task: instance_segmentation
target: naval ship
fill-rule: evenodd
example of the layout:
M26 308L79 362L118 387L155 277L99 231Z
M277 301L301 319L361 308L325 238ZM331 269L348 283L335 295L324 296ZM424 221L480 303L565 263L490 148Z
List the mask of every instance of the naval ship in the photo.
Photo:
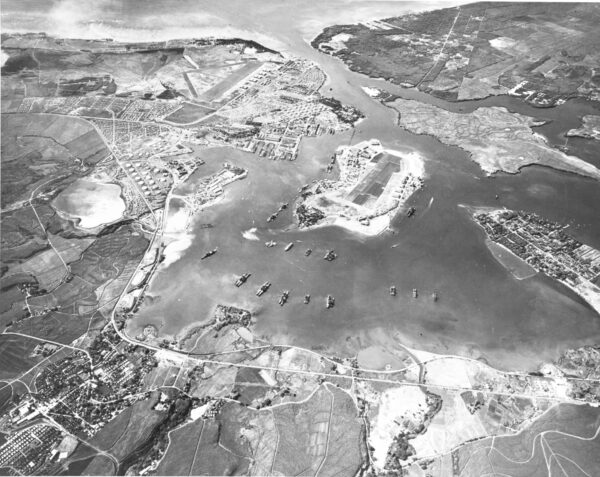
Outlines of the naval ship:
M271 285L271 283L267 281L257 290L256 295L260 297L261 296L268 290Z
M235 282L235 286L238 287L242 286L247 280L251 275L250 273L245 273L239 277Z

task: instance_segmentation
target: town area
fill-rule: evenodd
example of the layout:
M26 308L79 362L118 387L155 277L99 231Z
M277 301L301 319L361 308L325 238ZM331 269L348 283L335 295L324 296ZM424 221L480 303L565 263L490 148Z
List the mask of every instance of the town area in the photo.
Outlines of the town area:
M500 209L487 211L477 211L474 215L474 219L485 231L491 240L504 247L538 271L559 281L573 290L585 299L596 311L600 314L600 251L580 242L565 232L565 227L528 212Z

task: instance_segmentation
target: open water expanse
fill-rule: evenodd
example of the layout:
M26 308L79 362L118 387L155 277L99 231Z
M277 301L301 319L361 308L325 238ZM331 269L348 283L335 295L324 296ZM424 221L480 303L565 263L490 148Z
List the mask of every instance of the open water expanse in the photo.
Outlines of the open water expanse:
M217 33L250 37L282 51L313 59L321 65L329 77L321 92L358 107L367 116L352 133L304 139L298 161L279 163L227 148L197 151L206 162L182 189L190 191L201 177L218 170L225 160L248 169L248 178L227 186L223 201L197 215L193 242L177 261L159 271L152 283L149 299L132 322L132 333L148 323L156 324L164 334L176 334L192 323L206 319L217 303L238 305L255 312L257 333L285 343L349 354L386 336L426 350L484 357L496 366L529 370L544 360L554 359L567 347L600 341L600 318L581 299L561 285L540 275L520 281L494 259L485 244L484 233L458 204L521 208L570 225L570 233L585 243L600 248L599 183L542 167L527 167L519 175L486 177L461 149L442 145L432 137L411 135L397 126L395 112L368 98L359 87L374 86L458 112L468 112L480 106L502 105L510 110L553 121L537 129L553 144L565 144L563 132L580 126L579 116L599 112L596 104L572 101L553 109L536 109L507 96L453 104L349 72L340 61L312 50L307 42L326 25L402 14L409 10L436 8L436 4L379 2L374 3L333 1L316 9L312 1L265 2L255 6L245 2L177 2L171 10L166 2L130 2L117 17L89 23L86 18L103 18L99 9L66 15L60 10L78 5L66 0L55 4L43 17L17 16L22 25L5 24L14 29L72 31L71 36L111 36L123 40L161 39ZM418 150L426 159L426 186L408 202L418 209L413 219L398 215L390 232L368 240L333 227L306 232L293 230L290 210L268 225L266 218L284 202L293 203L299 186L325 176L325 167L337 145L378 137L386 148ZM582 139L569 139L572 153L599 166L598 144ZM268 280L274 284L261 299L254 295L259 285ZM290 289L290 301L282 308L276 302L283 289ZM327 249L335 249L340 257L331 263L321 259ZM244 272L253 274L239 290L232 282ZM324 307L326 294L335 296L336 307L328 311ZM208 250L218 246L218 253L204 261L199 258ZM259 241L246 239L241 234L253 228ZM388 289L395 283L399 296L391 298ZM277 240L278 247L265 248L264 241ZM306 292L313 298L308 306L301 302ZM282 248L290 241L296 244L287 254ZM412 288L419 289L419 299L412 299ZM436 303L430 297L435 289L440 297ZM308 259L303 252L310 247L314 252ZM215 228L200 228L202 223L213 223ZM70 19L71 24L53 25Z
M335 59L302 48L301 54L317 59L329 76L323 91L360 108L366 116L353 133L305 139L297 162L274 162L225 147L197 152L207 162L182 190L193 190L194 181L219 169L224 160L249 169L248 177L227 187L224 199L198 215L193 242L180 259L158 274L149 290L156 298L143 308L133 323L139 327L152 322L165 334L175 334L191 323L204 320L218 302L249 308L257 318L256 332L277 342L347 353L377 341L385 333L409 345L433 351L480 356L501 367L534 368L542 359L553 359L568 346L599 341L600 319L577 295L542 275L520 281L498 263L486 247L484 233L458 204L522 208L571 226L571 233L584 242L600 248L600 228L596 206L600 200L600 186L592 180L540 167L525 168L520 174L486 177L461 149L443 145L432 137L412 135L395 125L395 112L366 97L359 86L385 84L350 72ZM284 201L292 204L301 185L326 176L325 167L337 145L378 137L388 149L417 149L426 159L426 186L409 201L418 210L414 217L397 216L391 231L374 238L364 238L335 227L304 231L295 230L289 209L270 224L265 221ZM594 104L584 103L575 108L571 102L554 109L535 109L507 96L466 103L448 103L420 93L389 86L388 90L458 112L469 112L479 106L500 105L517 112L551 120L547 130L537 129L549 137L579 125L578 115L595 110ZM232 285L237 276L247 272L253 275L241 289ZM274 284L262 298L255 297L256 289L267 280ZM283 308L276 303L282 290L290 290L290 300ZM321 258L327 249L335 249L339 259L329 263ZM336 307L327 311L324 306L327 293L336 297ZM219 253L203 261L199 258L208 250L218 246ZM392 283L398 287L398 297L388 295ZM263 242L275 240L279 245L268 249ZM282 249L289 241L296 245L287 253ZM306 293L312 295L309 306L302 303ZM257 241L244 232L254 228ZM412 298L412 288L419 289L419 299ZM440 299L435 303L430 296L435 289ZM213 223L214 229L200 228L202 223ZM309 258L303 253L308 247L314 250Z

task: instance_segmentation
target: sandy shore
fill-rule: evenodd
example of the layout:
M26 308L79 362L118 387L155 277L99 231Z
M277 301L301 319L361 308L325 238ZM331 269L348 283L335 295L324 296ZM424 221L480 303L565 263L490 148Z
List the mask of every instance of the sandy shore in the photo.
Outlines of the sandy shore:
M338 183L338 187L326 192L310 196L301 203L321 210L326 216L317 223L309 226L302 227L301 230L312 230L320 227L337 226L366 237L373 237L379 235L388 229L393 218L399 213L405 210L407 201L417 189L406 194L405 184L409 181L424 180L425 174L424 158L417 152L404 152L384 148L378 140L373 139L369 141L364 141L344 150L338 161L342 170ZM375 171L375 166L371 162L373 158L382 154L396 157L400 159L400 170L392 174L380 193L369 207L350 200L346 197ZM350 182L344 182L344 176L350 173L344 169L343 161L350 160L344 155L350 151L349 157L352 157L352 152L363 151L359 154L367 153L371 156L360 176ZM328 209L320 206L318 201L327 201L331 204ZM336 214L336 209L344 211ZM357 217L350 217L354 213Z

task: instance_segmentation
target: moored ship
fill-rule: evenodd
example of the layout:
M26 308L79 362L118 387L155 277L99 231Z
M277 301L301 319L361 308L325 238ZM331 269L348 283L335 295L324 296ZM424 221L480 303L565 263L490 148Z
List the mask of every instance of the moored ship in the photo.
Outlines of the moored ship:
M282 306L287 302L289 295L289 291L287 290L285 290L280 297L278 302L280 306Z
M260 297L261 296L268 290L271 285L271 283L267 281L257 290L256 295Z
M245 273L239 277L235 282L235 286L238 287L242 286L247 280L251 275L250 273Z
M217 248L214 249L209 251L204 254L201 258L202 260L207 258L217 253Z
M332 261L336 259L337 257L337 255L334 250L327 250L323 258L328 261Z

